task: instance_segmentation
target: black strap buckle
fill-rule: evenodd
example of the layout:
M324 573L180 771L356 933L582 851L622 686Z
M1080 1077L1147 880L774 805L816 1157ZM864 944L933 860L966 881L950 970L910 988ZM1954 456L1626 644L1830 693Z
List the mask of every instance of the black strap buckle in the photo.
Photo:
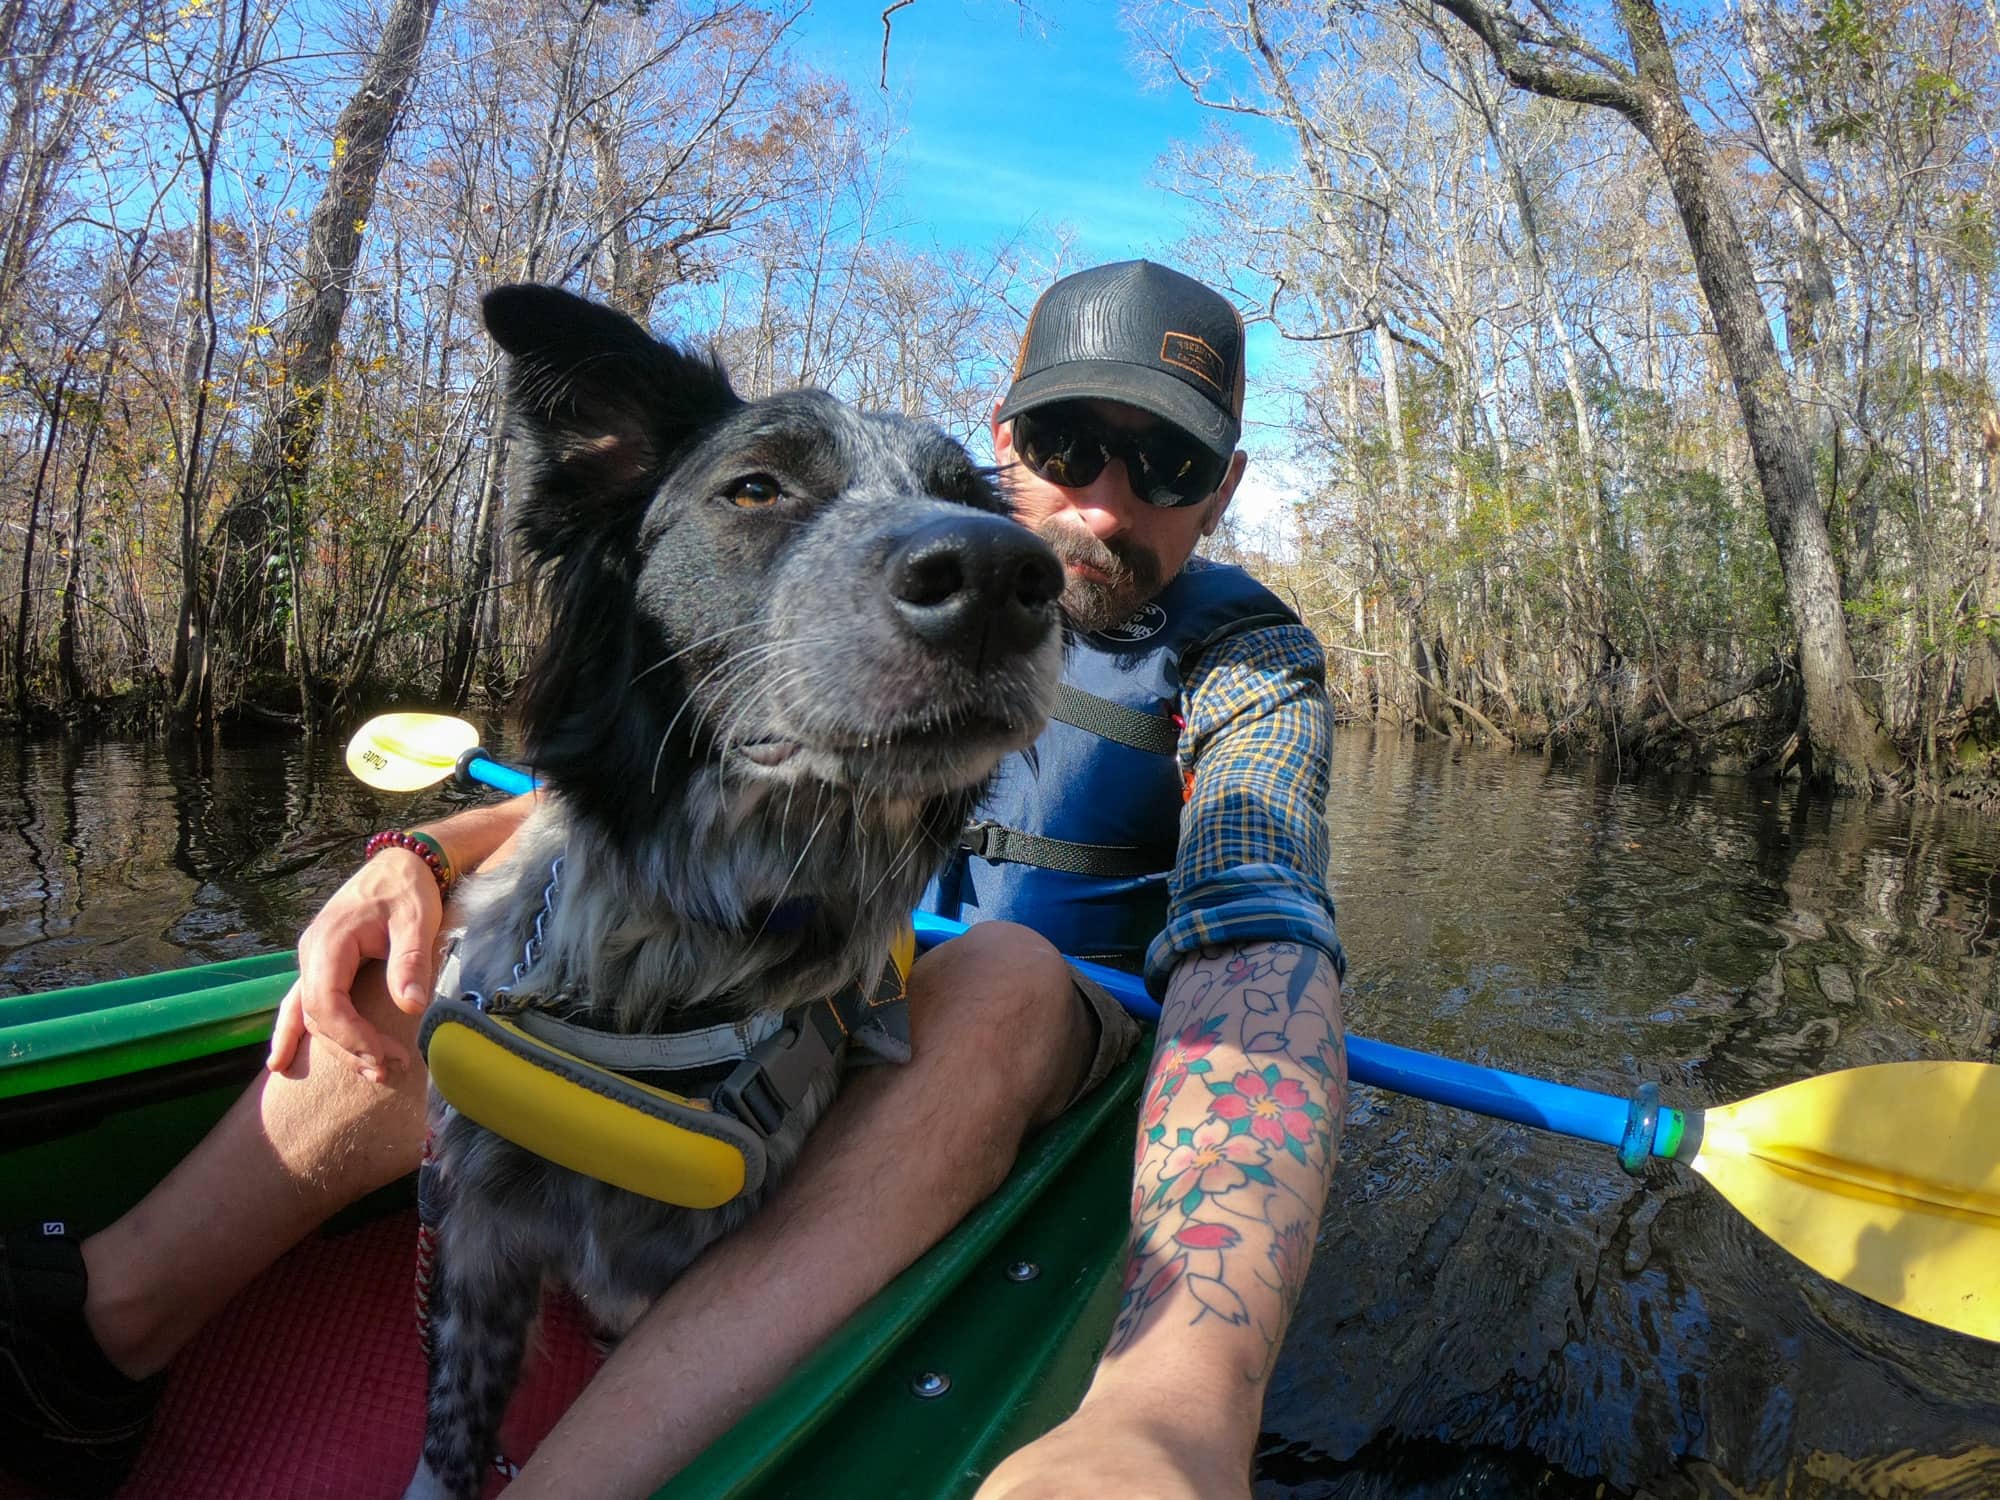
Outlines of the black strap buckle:
M1006 830L1001 824L988 820L968 824L961 830L959 845L961 850L980 857L991 859L997 858Z
M789 1013L779 1031L754 1047L751 1052L715 1090L714 1102L767 1138L776 1133L803 1103L815 1082L832 1074L836 1065L833 1049L819 1026L805 1013Z

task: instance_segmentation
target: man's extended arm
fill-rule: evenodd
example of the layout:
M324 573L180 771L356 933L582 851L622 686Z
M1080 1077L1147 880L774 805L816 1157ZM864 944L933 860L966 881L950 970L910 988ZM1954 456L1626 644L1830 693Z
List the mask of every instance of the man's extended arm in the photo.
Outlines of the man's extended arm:
M1142 1107L1132 1207L1133 1234L1112 1341L1076 1416L1002 1465L981 1492L981 1500L1104 1494L1213 1497L1246 1494L1265 1388L1306 1273L1339 1141L1346 1075L1335 964L1310 944L1251 944L1202 950L1183 959L1170 984Z
M1182 758L1196 774L1182 829L1167 926L1148 954L1148 977L1164 1008L1141 1117L1132 1205L1133 1235L1123 1294L1106 1357L1079 1413L996 1471L980 1500L1106 1493L1210 1497L1245 1493L1264 1388L1305 1273L1336 1152L1346 1076L1338 988L1343 962L1326 887L1330 727L1320 646L1302 627L1284 626L1232 636L1204 654L1190 678Z

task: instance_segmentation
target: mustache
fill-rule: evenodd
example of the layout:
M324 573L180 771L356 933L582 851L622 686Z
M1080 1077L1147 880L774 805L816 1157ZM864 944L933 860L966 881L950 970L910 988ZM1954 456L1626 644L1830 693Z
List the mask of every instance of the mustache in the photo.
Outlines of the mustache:
M1158 563L1152 554L1142 547L1117 539L1107 542L1073 526L1059 524L1052 520L1035 527L1037 533L1051 548L1063 563L1090 567L1108 575L1113 590L1134 586L1150 590L1157 588L1160 581Z

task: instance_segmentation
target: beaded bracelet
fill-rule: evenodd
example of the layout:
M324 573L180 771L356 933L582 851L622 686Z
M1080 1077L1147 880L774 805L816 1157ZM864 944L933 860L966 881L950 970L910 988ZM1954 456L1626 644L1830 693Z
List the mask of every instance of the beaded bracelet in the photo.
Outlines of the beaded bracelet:
M369 837L364 850L364 863L385 848L394 847L405 849L422 859L435 878L441 895L448 894L455 878L449 858L440 842L430 835L414 830L386 830Z

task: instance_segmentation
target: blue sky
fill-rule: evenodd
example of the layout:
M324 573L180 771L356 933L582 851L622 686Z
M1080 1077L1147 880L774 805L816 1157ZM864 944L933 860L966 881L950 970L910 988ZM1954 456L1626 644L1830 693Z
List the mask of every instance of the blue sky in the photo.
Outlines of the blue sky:
M1144 86L1114 0L1042 6L1047 22L1024 21L1013 0L916 0L893 15L887 99L906 131L901 158L903 204L945 242L982 246L1012 235L1035 218L1066 224L1078 234L1077 251L1093 261L1163 254L1181 232L1181 208L1172 195L1154 186L1156 163L1174 138L1198 133L1204 113L1179 91ZM822 0L801 22L809 57L863 93L879 98L882 22L880 0Z
M981 250L1021 235L1032 245L1049 244L1056 226L1069 233L1076 266L1142 256L1175 263L1174 245L1183 235L1188 206L1160 185L1162 160L1176 140L1193 141L1216 120L1177 84L1152 84L1114 0L1040 0L1040 17L1024 20L1013 0L916 0L893 15L885 102L904 131L896 162L898 215L907 238ZM820 0L800 23L805 55L862 95L880 100L883 0ZM1251 328L1247 447L1256 460L1280 414L1269 399L1259 400L1260 372L1270 372L1283 351L1267 325ZM1279 466L1274 456L1254 463L1234 508L1256 530L1274 513Z

